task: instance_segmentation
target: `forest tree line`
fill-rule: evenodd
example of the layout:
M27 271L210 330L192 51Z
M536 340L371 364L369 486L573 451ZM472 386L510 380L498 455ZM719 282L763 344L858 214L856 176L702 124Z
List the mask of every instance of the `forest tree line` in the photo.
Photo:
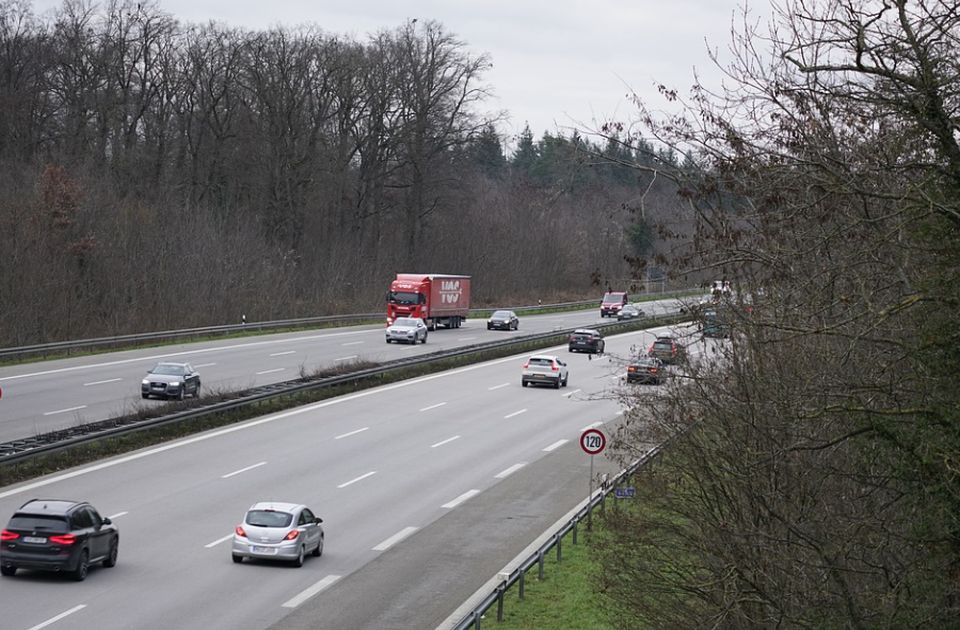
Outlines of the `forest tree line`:
M38 17L23 0L0 0L0 250L4 262L0 276L0 345L17 345L61 339L234 322L244 313L248 321L380 309L388 280L402 270L475 275L475 302L506 305L599 295L605 282L626 283L632 268L625 256L647 257L657 249L651 221L672 212L675 188L663 180L589 158L604 149L573 133L534 137L528 127L511 145L496 129L504 114L483 110L490 90L482 78L490 62L435 22L411 21L359 41L308 25L257 31L217 24L183 24L153 3L65 1L60 8ZM610 144L630 161L674 160L673 154L655 152L641 142L624 150L621 143Z

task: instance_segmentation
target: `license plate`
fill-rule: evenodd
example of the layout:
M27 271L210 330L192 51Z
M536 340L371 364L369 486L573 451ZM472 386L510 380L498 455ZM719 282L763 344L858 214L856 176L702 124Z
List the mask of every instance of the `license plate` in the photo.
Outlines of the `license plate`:
M253 553L269 555L274 555L278 552L276 548L257 546L251 546L251 552Z
M24 543L38 544L42 544L47 542L47 538L43 537L36 537L26 536L22 539Z

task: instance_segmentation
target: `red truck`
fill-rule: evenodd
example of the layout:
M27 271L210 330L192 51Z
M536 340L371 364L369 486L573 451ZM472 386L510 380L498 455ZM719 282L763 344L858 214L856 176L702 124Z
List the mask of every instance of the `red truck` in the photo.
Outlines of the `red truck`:
M387 298L387 325L392 324L398 317L413 317L422 319L431 331L440 325L450 328L459 328L467 317L470 304L471 277L461 275L400 273L391 283Z

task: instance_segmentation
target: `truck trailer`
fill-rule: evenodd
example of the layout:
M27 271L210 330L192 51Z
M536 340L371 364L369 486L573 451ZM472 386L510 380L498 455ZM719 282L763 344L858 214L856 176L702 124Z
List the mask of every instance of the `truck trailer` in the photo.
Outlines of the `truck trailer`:
M471 277L462 275L399 273L391 283L387 298L387 325L391 325L398 317L413 317L422 319L431 331L440 325L449 328L459 328L468 315L470 304Z

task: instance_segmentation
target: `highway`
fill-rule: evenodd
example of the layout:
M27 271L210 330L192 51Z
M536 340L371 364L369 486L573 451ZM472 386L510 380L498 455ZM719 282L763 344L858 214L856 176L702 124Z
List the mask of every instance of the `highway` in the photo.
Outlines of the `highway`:
M615 424L621 410L614 394L625 369L621 359L651 343L657 329L607 337L607 356L595 360L584 354L568 354L564 346L552 350L570 363L569 388L521 388L519 374L525 355L508 357L373 389L252 420L0 490L0 517L5 519L22 503L33 497L85 498L119 525L121 538L118 566L92 570L86 581L79 584L50 574L23 572L0 581L0 602L4 630L75 629L261 629L271 626L332 588L349 589L351 577L368 564L402 546L419 531L452 514L533 464L549 471L552 456L570 452L583 428ZM323 558L309 558L303 567L231 562L229 537L247 507L259 500L303 501L325 519L326 546ZM399 579L409 582L425 569L411 565ZM402 606L403 602L378 602L377 593L369 593L371 606ZM694 355L708 347L697 342L689 348ZM481 585L490 575L471 576ZM467 336L471 331L461 329L452 335ZM354 331L360 340L372 332Z
M362 326L181 344L0 367L0 442L18 439L129 413L141 408L163 405L164 401L140 399L140 382L151 367L160 360L190 362L200 374L204 392L229 391L291 380L322 367L362 360L378 362L517 335L588 325L602 321L597 310L592 310L522 317L519 331L487 331L484 319L468 320L464 328L448 330L439 329L430 333L427 345L386 344L382 326ZM648 314L676 312L680 301L672 299L642 304Z

